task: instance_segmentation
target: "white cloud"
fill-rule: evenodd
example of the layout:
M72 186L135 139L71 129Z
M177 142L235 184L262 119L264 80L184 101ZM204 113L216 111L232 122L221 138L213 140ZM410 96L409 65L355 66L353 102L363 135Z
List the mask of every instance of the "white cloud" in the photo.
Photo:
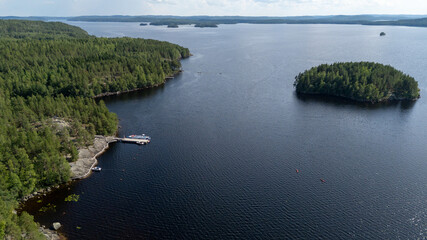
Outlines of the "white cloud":
M90 15L111 15L115 14L134 15L159 14L180 15L248 15L277 16L310 15L349 14L366 14L370 13L387 14L426 14L427 6L427 1L423 0L306 0L119 0L121 1L113 0L0 0L0 15L19 15L23 16L34 15L63 16Z

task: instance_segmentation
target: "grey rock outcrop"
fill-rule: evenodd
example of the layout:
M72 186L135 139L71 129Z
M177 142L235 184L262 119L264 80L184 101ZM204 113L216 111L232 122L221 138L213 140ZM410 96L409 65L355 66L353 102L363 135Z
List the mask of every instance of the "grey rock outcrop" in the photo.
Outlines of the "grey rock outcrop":
M54 230L58 230L61 226L62 225L58 222L54 222L52 225L52 226Z

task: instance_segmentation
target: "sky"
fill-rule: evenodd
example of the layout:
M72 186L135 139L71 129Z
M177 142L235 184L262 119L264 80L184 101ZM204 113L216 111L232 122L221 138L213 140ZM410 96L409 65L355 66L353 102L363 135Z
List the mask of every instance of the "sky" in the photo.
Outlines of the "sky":
M380 14L427 14L427 0L0 0L0 16L70 16L93 15L177 15L181 16L200 15L223 16L290 16L313 15L333 15Z

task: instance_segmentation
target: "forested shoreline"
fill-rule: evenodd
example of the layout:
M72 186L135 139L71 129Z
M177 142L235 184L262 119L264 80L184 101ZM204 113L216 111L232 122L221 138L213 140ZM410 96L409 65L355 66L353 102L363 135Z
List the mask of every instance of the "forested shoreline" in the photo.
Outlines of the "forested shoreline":
M89 35L80 28L61 23L14 20L0 20L0 208L0 239L11 237L15 239L26 238L43 239L31 217L25 213L18 215L13 212L18 204L17 200L39 189L69 181L71 177L69 163L77 159L77 148L92 144L95 135L113 135L117 130L118 119L114 113L110 113L102 100L92 98L101 94L156 86L164 82L166 77L176 74L180 69L180 59L189 57L189 50L174 44L152 40L125 38L97 38Z
M380 102L390 100L417 100L420 96L420 91L418 87L418 82L413 78L397 70L390 66L371 62L348 62L344 63L323 64L305 71L296 76L294 84L297 93L330 95L342 97L364 102Z
M59 22L28 21L22 20L0 20L0 38L3 39L59 39L82 38L88 38L92 37L87 32L82 29L78 27Z
M339 24L376 25L422 27L427 27L427 20L426 15L387 15L367 14L365 15L337 15L315 16L306 16L270 17L231 16L143 16L125 16L121 15L109 16L80 16L65 18L69 21L102 22L148 22L152 25L161 26L169 26L190 25L194 24L194 26L208 24L212 27L215 25L224 24L236 24L240 23L253 24Z

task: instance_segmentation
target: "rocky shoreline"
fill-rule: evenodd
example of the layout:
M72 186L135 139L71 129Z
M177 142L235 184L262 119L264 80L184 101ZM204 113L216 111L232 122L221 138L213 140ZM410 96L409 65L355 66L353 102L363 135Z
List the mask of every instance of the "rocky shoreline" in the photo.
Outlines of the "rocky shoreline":
M70 163L70 168L72 176L72 180L82 179L87 177L92 173L91 169L98 163L96 158L102 154L109 148L109 144L117 141L115 136L106 136L96 135L94 140L94 144L86 148L79 149L79 156L77 161Z
M116 136L109 136L95 135L94 141L92 146L87 147L78 149L78 160L74 162L70 163L71 181L82 179L86 178L91 175L92 171L91 169L96 166L98 162L97 157L104 153L109 147L109 143L117 142ZM143 89L156 87L165 83L167 80L172 79L177 75L183 71L181 69L170 76L166 77L163 82L154 86L143 88L138 88L126 91L110 92L105 93L94 96L93 98L99 98L126 93L143 90ZM55 240L66 239L65 237L59 234L56 230L52 230L44 226L40 226L40 231L47 239L51 240ZM56 185L48 188L39 190L29 195L22 198L21 203L33 198L41 195L45 195L55 189L60 188L60 185Z
M95 135L94 141L92 146L87 147L78 149L78 160L74 162L70 163L71 181L82 179L86 178L91 175L92 171L91 169L96 166L98 162L96 158L105 152L109 148L109 144L117 141L116 136L109 136ZM41 226L40 231L47 239L52 240L67 239L61 235L55 230ZM29 195L22 198L21 203L33 198L41 195L45 195L55 189L59 188L61 186L59 185L48 187L48 188L39 190ZM105 93L94 96L93 98L99 98L142 90L147 88L137 88L131 90ZM177 75L183 71L179 70L172 75L165 78L164 82L161 83L154 86L146 87L151 88L156 87L165 83L169 79L173 79Z
M98 163L96 158L105 152L109 148L109 144L117 141L115 136L108 136L96 135L94 139L94 144L86 148L81 148L78 150L79 154L78 161L70 163L70 169L72 177L71 176L71 181L81 179L88 177L92 173L91 169ZM24 202L37 196L45 195L55 189L59 188L61 185L56 185L38 190L22 198L20 202Z
M67 239L63 236L58 234L56 231L52 230L49 229L44 226L40 226L42 227L39 227L39 231L47 238L45 239L52 240L56 240Z
M79 149L79 156L77 161L70 163L70 168L72 176L71 181L85 178L89 176L92 172L91 170L98 162L96 158L105 152L109 148L109 144L117 141L115 136L108 136L96 135L94 139L93 145L88 147ZM56 230L52 230L44 226L40 226L40 232L49 240L57 240L66 239L65 237L59 234ZM26 201L37 196L45 195L51 191L60 187L60 185L56 185L48 188L39 190L29 195L22 198L21 203Z

